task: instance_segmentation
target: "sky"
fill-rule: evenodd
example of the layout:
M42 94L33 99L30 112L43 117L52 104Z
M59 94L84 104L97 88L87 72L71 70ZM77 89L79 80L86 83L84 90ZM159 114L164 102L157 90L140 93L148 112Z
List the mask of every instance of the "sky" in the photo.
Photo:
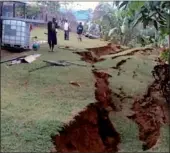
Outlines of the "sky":
M72 4L67 6L68 9L81 10L85 10L89 9L89 8L94 10L96 6L97 6L99 2L73 2ZM28 0L24 0L27 1L28 3L32 3L34 2L29 2Z
M80 10L84 10L89 9L89 8L94 10L96 6L97 6L99 2L72 2L74 3L67 8L73 8L71 9L75 8L73 9L78 10L79 9Z
M97 6L99 2L76 2L74 3L78 3L80 9L89 9L90 8L94 10L96 6Z

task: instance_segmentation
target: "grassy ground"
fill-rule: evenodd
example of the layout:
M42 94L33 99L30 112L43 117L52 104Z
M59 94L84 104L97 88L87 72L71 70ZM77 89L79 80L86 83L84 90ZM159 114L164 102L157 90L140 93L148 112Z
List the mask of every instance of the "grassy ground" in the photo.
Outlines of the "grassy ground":
M66 60L80 64L86 64L81 61L78 55L73 53L68 50L56 49L54 53L48 53L48 47L45 43L38 52L42 55L38 60L30 64L20 64L9 67L5 64L1 64L1 81L2 79L1 88L2 86L1 95L2 102L1 107L1 144L1 151L6 152L32 152L34 151L39 152L41 151L48 152L52 146L50 135L57 132L60 127L65 123L68 123L73 117L78 112L90 103L95 102L94 93L94 81L90 68L73 66L67 67L50 67L38 70L31 73L27 71L46 65L42 60ZM69 84L70 81L76 81L80 83L81 87L75 87ZM21 56L16 54L12 55L8 54L2 60L8 59L15 56ZM36 52L31 51L31 52L20 54L31 54ZM72 41L74 46L74 42Z
M65 41L64 38L64 32L60 30L59 30L57 35L58 37L58 44L62 46L67 46L74 47L82 49L92 47L102 46L106 44L108 42L102 41L100 41L95 39L91 40L93 39L88 39L84 37L83 40L83 41L81 44L77 39L77 35L74 33L70 33L70 41ZM32 37L37 36L39 40L47 40L47 35L43 34L46 33L47 33L47 29L43 28L38 28L37 30L37 28L32 31Z
M46 68L30 73L29 74L28 70L45 65L41 60L46 59L64 59L78 61L79 59L78 55L77 55L65 50L59 50L55 53L50 53L46 52L47 47L43 46L41 50L42 56L35 63L29 64L25 64L15 65L11 67L7 67L4 63L1 67L1 75L2 83L1 82L2 91L1 96L2 100L1 109L2 115L1 120L2 128L1 126L2 133L1 137L2 147L2 151L23 151L21 152L28 151L47 151L51 148L50 138L50 134L57 132L57 129L65 122L71 119L75 113L82 109L89 103L94 102L93 87L93 78L90 69L85 67L80 68L75 66L67 67L50 67ZM69 84L70 81L77 81L81 83L81 87L74 87ZM83 62L79 62L80 64Z
M68 123L73 117L76 114L91 102L95 102L94 93L94 79L91 72L91 68L87 67L79 67L75 66L65 67L49 67L29 73L28 71L46 64L41 60L67 60L81 64L88 64L80 60L80 58L77 54L73 54L70 50L56 48L54 53L48 52L48 47L45 43L38 52L43 55L38 60L30 64L20 64L9 67L5 64L1 64L1 100L1 151L4 152L48 152L52 145L50 135L57 132L64 123ZM122 71L120 76L117 76L118 70L108 69L109 73L113 76L110 80L110 86L114 92L119 92L118 88L123 87L125 93L133 96L144 92L147 86L152 80L150 71L151 71L154 65L153 58L148 56L144 56L129 56L131 59L126 64L122 66ZM113 113L109 115L115 127L121 135L122 141L120 148L120 151L128 152L141 151L142 145L138 138L138 128L136 124L126 118L126 116L130 113L130 108L133 102L132 100L127 100L123 102L123 110L118 113ZM82 43L77 42L76 34L71 34L71 41L63 41L63 32L59 31L58 37L59 45L63 46L66 45L77 48L82 49L89 47L101 46L106 44L106 42L95 40L86 39L86 37ZM156 150L163 151L167 151L169 139L167 132L168 127L162 128L161 142ZM109 59L94 65L98 68L103 69L114 66L121 60L129 57L120 57L113 60ZM37 36L41 40L46 40L44 33L46 29L35 29L32 34L32 36ZM70 81L76 81L80 83L81 87L75 87L69 84ZM134 69L139 75L134 79L132 77ZM11 57L10 53L2 59L7 59ZM36 53L32 51L27 53L28 54ZM15 54L11 56L17 56Z
M105 61L95 64L95 67L102 70L102 69L106 71L113 76L110 79L110 86L113 92L120 94L120 92L119 88L122 88L124 93L129 96L130 96L134 97L143 95L146 91L148 85L152 83L153 79L151 71L152 71L155 64L156 64L154 60L158 53L154 52L150 55L145 55L138 53L134 55L130 56L122 56L114 59L114 60L110 59L111 55ZM110 118L113 124L121 136L122 142L120 145L120 149L119 152L145 152L145 151L142 150L142 143L139 139L139 133L138 126L132 121L127 118L127 116L128 116L132 113L131 108L133 104L133 99L126 99L121 102L113 96L113 100L118 109L122 106L122 110L118 112L114 112L110 114ZM156 146L155 146L151 149L147 151L146 152L168 152L169 150L169 136L168 134L169 130L169 126L165 126L161 128L161 135L159 140ZM119 70L112 69L108 69L108 67L115 67L119 61L127 59L126 63L121 66L121 68L120 75L117 75L119 71ZM136 76L134 77L133 78L134 71L136 72ZM118 55L120 54L122 53L118 53Z

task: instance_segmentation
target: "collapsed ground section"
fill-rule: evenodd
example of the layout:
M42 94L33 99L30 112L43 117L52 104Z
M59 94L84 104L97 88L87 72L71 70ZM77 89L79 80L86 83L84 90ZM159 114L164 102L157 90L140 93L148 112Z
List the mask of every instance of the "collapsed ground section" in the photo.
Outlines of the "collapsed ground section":
M169 105L168 100L167 100L170 94L170 81L168 75L168 66L166 65L156 65L154 69L154 73L157 78L155 76L155 80L152 85L149 86L147 91L145 95L141 98L135 100L132 110L134 111L134 115L128 117L133 120L138 124L139 128L139 139L144 142L143 145L143 150L147 150L151 148L156 144L158 139L160 136L160 129L163 124L169 124Z
M121 51L121 47L119 45L115 45L110 43L106 46L94 48L87 48L88 51L84 52L74 52L78 54L83 58L81 58L82 60L87 62L93 64L97 62L99 62L104 60L106 59L101 58L101 56L106 55L113 54L117 53Z
M57 152L117 152L118 150L118 145L120 142L120 136L113 126L108 116L110 110L114 110L115 108L113 103L112 105L111 91L108 86L108 78L112 76L102 72L93 71L94 75L96 79L95 88L96 86L95 95L97 102L89 105L87 107L84 111L80 112L79 115L74 118L74 121L64 127L62 131L58 132L61 134L53 137L53 142L56 147Z

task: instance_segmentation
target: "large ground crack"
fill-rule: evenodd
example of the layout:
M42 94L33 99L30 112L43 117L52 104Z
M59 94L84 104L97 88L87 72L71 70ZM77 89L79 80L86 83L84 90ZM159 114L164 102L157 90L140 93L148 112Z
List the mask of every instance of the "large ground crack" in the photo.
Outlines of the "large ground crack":
M53 137L52 138L57 151L60 152L113 152L117 152L118 150L118 145L120 142L120 135L115 129L110 120L108 115L111 110L115 110L115 107L112 101L112 92L110 88L108 87L109 83L108 82L108 78L111 77L109 74L102 72L98 72L94 70L93 69L93 73L96 79L95 87L96 87L95 93L95 97L97 101L96 103L93 103L87 106L87 108L83 111L79 113L79 115L74 118L74 121L64 127L62 131L58 132L61 134Z
M82 55L82 60L87 62L93 64L97 62L99 62L105 60L104 58L101 58L101 56L106 55L113 54L117 53L121 51L121 47L118 45L114 45L110 43L106 46L105 46L94 48L87 48L88 51L84 52L74 52L80 55L81 57Z
M143 146L143 150L147 150L151 148L156 144L158 139L160 135L160 129L163 124L169 123L169 113L168 104L166 100L170 94L170 93L164 93L163 95L162 91L165 92L169 92L169 90L163 91L166 89L162 90L163 83L165 85L169 84L170 79L167 79L168 75L167 72L168 66L166 65L160 65L154 67L155 72L154 73L158 76L159 80L157 79L154 81L152 85L150 85L146 93L142 98L136 99L132 109L135 113L134 115L128 117L133 120L138 124L139 128L139 136L140 140L144 142Z
M121 101L126 98L134 98L127 95L120 89L120 94L112 93L112 91L109 87L108 79L112 76L104 72L95 69L92 71L96 80L95 85L95 98L97 102L90 104L78 115L74 117L74 121L71 122L62 129L59 134L52 137L53 143L55 147L55 151L60 152L115 152L119 151L118 146L121 141L120 135L119 134L114 127L109 118L109 111L117 111L117 108L113 102L112 97L117 97ZM144 142L143 145L143 150L147 150L151 148L156 144L158 139L160 135L160 129L163 124L169 123L169 116L168 97L170 94L170 89L168 88L170 84L169 80L167 73L166 75L168 66L158 66L154 68L154 73L158 78L149 86L147 91L145 95L140 98L135 99L132 109L134 112L134 114L127 117L138 124L139 130L139 139ZM89 49L89 52L77 52L82 56L83 60L90 63L94 63L102 60L101 56L109 52L105 51L103 54L99 48L94 51ZM113 57L113 59L121 56L132 55L136 52L141 51L153 50L149 48L139 48L130 50L125 53L119 53ZM127 59L121 61L117 63L116 67L111 67L116 69L121 70L121 66L125 63Z

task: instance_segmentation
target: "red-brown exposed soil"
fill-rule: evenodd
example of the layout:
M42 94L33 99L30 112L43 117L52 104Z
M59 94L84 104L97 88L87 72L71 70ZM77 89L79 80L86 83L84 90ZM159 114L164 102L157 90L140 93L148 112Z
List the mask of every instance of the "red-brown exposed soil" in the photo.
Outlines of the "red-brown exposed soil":
M91 52L88 51L84 52L75 52L81 56L83 57L81 58L82 60L87 62L93 64L97 62L103 61L104 59L97 56Z
M109 118L109 111L117 111L117 109L113 102L112 95L117 96L121 100L128 97L123 91L118 95L112 92L109 86L108 78L111 77L108 73L100 72L95 69L93 73L96 80L95 85L96 88L95 93L95 98L98 102L88 105L85 110L79 113L70 124L66 125L59 133L61 134L52 137L53 142L55 146L54 151L63 152L118 152L118 146L121 141L120 135L115 129ZM160 135L160 129L163 124L169 124L169 109L168 104L169 100L168 95L170 95L170 82L168 73L167 69L168 67L164 65L154 67L154 73L158 78L155 77L155 80L152 85L149 86L147 91L145 95L141 98L135 99L132 109L135 113L127 118L131 119L137 123L139 127L139 139L144 142L143 145L143 151L152 148L156 144L158 139ZM81 59L92 64L99 61L102 61L101 56L109 54L112 52L109 52L111 44L107 46L94 49L89 49L88 48L89 52L76 52L83 57ZM112 68L121 70L121 65L125 63L127 59L119 62L116 66ZM136 53L136 48L132 53L128 53L127 55ZM134 71L134 77L137 75ZM144 50L151 50L148 48Z
M121 47L119 45L115 45L110 43L106 46L99 47L93 48L87 48L88 51L84 52L75 52L78 54L82 56L82 60L86 61L87 62L92 64L98 62L105 60L106 59L100 58L100 57L104 55L114 54L119 52L121 51Z
M95 88L96 86L95 95L97 102L89 105L84 111L80 112L78 116L75 117L73 122L71 122L68 126L67 124L61 132L60 130L60 135L57 135L52 138L57 151L60 152L117 152L118 150L118 144L121 142L119 134L115 129L112 124L108 116L109 112L109 107L111 111L115 109L114 104L112 104L112 99L111 95L112 93L108 86L108 78L112 76L103 72L99 72L93 71L94 75L96 79Z
M168 85L170 80L166 80L166 76L167 78L168 76L167 72L165 75L166 70L164 69L168 69L168 66L163 65L159 65L160 69L159 68L159 72L157 67L155 67L157 77L160 73L159 80L157 78L153 83L148 89L146 94L141 98L140 99L136 99L132 109L135 113L134 115L129 117L129 118L134 120L138 125L140 134L139 135L140 140L144 142L143 147L144 151L151 148L156 144L158 139L160 135L160 129L163 124L169 124L169 113L168 104L166 101L166 96L170 95L170 91L170 90L164 91L162 92L169 92L168 94L162 94L160 87L162 86L164 81L169 81L165 83Z
M106 46L99 47L93 48L87 48L87 50L92 52L97 56L99 57L105 55L113 54L117 53L121 51L121 46L110 43Z

